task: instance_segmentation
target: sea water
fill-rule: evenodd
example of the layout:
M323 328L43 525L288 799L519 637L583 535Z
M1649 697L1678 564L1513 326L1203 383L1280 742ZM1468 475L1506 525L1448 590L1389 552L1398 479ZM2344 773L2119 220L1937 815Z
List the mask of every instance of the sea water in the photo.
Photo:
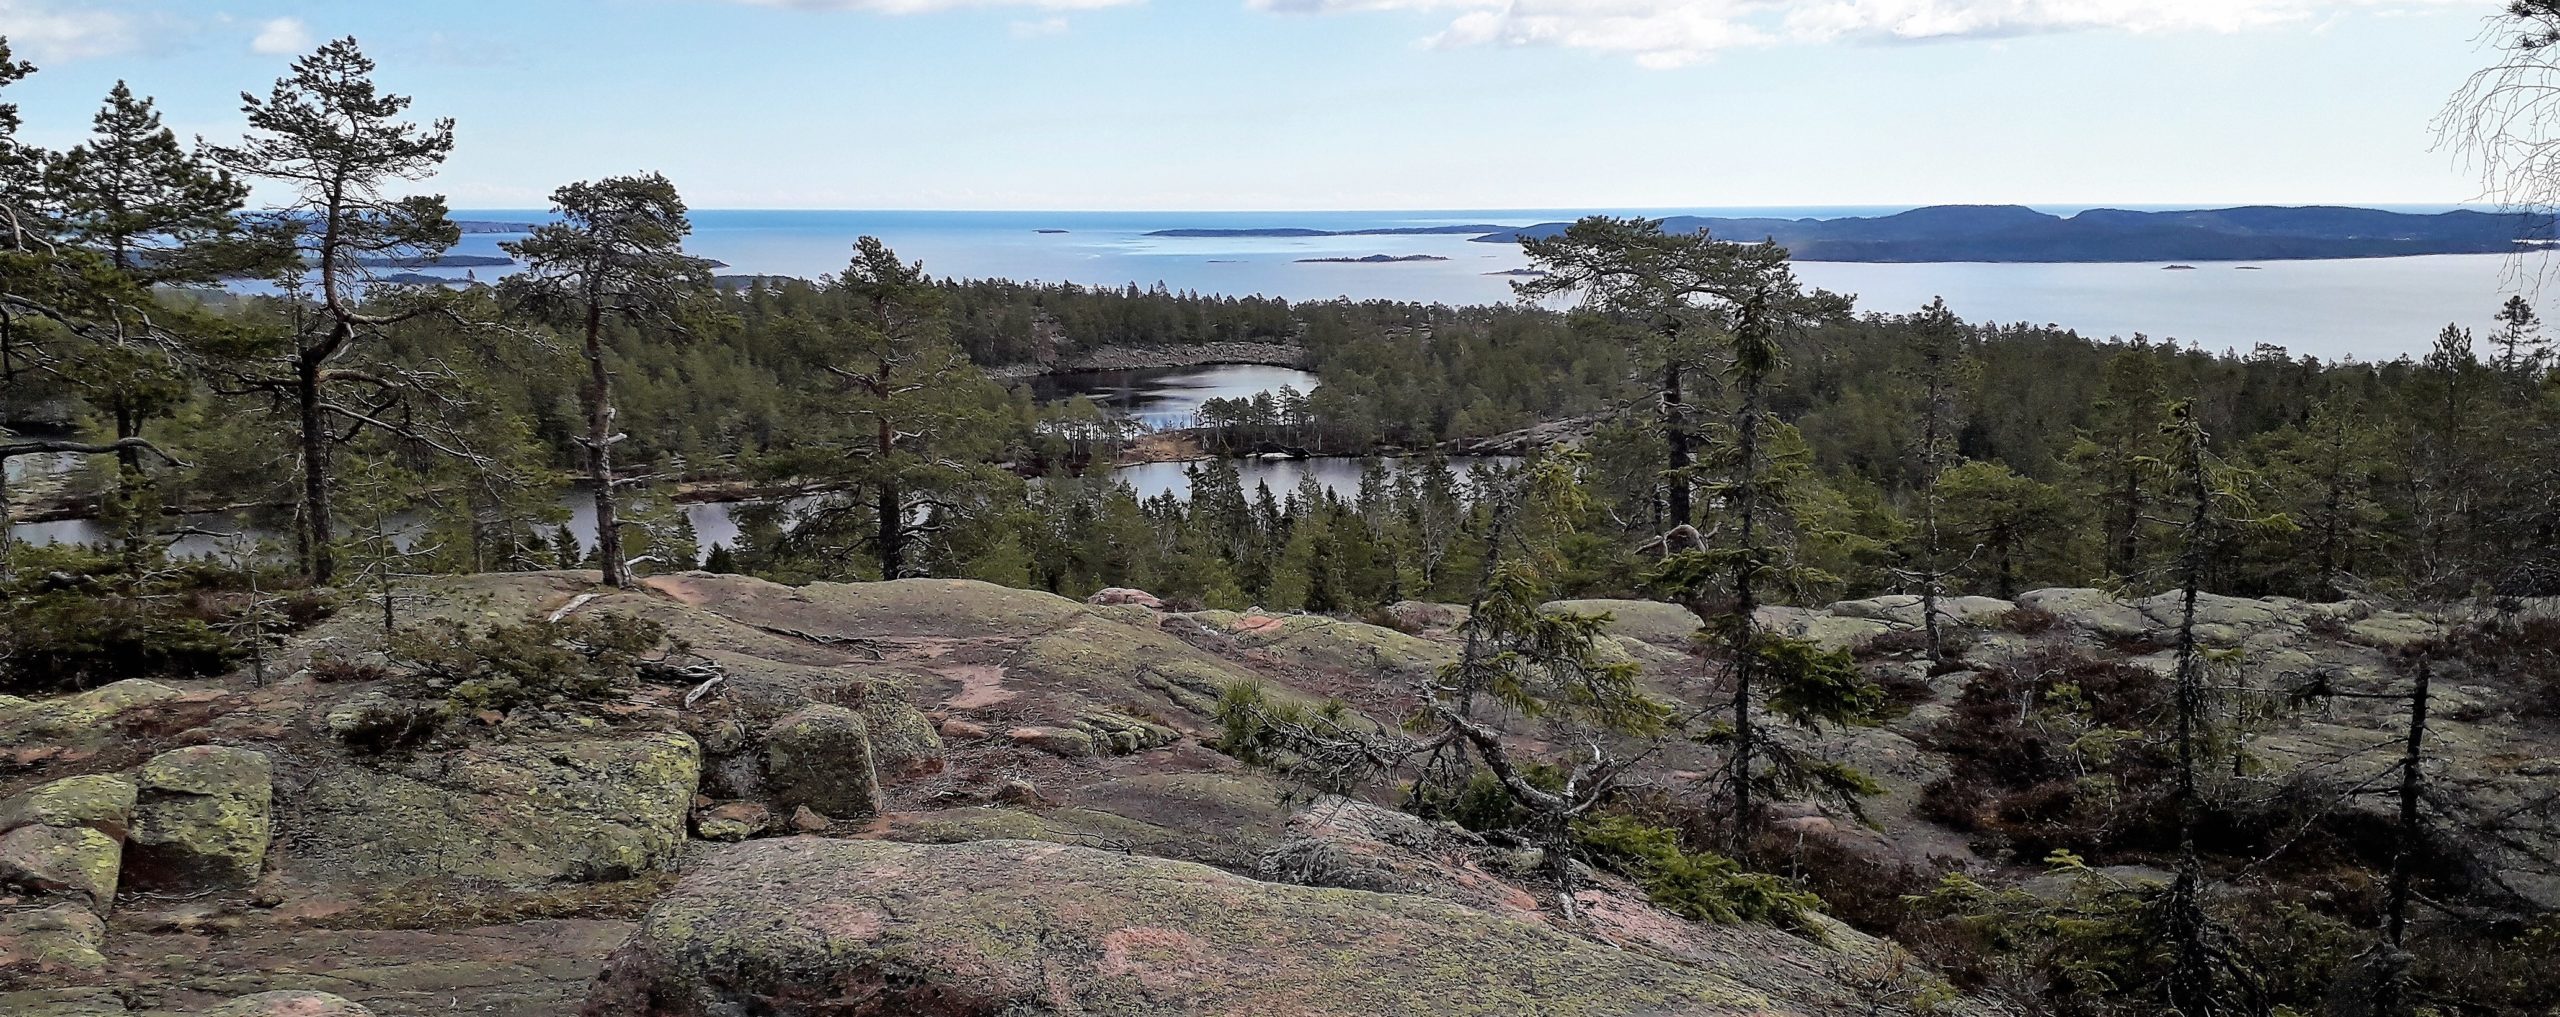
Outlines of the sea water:
M1464 235L1191 238L1149 235L1162 230L1288 228L1327 230L1469 224L1520 226L1575 218L1572 210L1345 212L989 212L696 210L689 251L727 264L720 273L817 277L843 270L857 237L874 234L936 276L1057 282L1305 300L1378 299L1464 304L1507 301L1526 260L1515 243L1479 243ZM1929 264L1799 263L1798 274L1810 285L1857 295L1860 312L1903 313L1942 295L1958 315L1974 321L2057 325L2097 338L2143 335L2245 354L2258 344L2282 345L2295 355L2380 360L2423 353L2449 322L2486 331L2491 315L2511 292L2537 296L2537 264L2499 255L2451 255L2358 260L2201 263L2179 270L2160 263L2088 264L1933 263ZM1808 207L1804 208L1633 210L1630 214L1756 215L1793 218L1891 214L1896 208ZM539 210L467 210L458 219L531 222L546 218ZM504 235L472 234L455 251L459 254L497 254ZM1422 255L1445 259L1360 265L1308 259ZM428 273L460 279L460 269Z

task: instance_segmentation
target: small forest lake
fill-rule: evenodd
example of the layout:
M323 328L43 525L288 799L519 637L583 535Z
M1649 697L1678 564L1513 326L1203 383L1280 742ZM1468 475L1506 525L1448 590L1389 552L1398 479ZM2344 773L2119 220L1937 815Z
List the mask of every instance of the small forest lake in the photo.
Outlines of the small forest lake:
M1307 371L1262 365L1213 365L1196 367L1077 372L1038 376L1027 381L1042 402L1091 397L1112 413L1155 430L1192 426L1201 403L1213 398L1247 399L1288 388L1305 394L1320 383ZM1346 498L1357 494L1372 457L1317 456L1302 458L1241 458L1234 461L1242 491L1250 497L1260 485L1284 499L1310 476L1324 489ZM203 513L185 518L191 533L172 543L171 553L182 557L235 554L245 541L289 540L289 533L244 526L236 516ZM1141 500L1168 494L1188 500L1195 460L1129 464L1113 468L1114 478L1132 487ZM739 510L760 502L693 502L680 505L703 551L737 542L740 533ZM34 544L104 542L112 535L93 520L66 519L12 524L12 539ZM558 496L568 530L586 548L594 547L595 515L592 500L581 488L564 487ZM77 457L24 457L9 464L12 485L34 476L78 468ZM1449 467L1462 483L1474 465L1514 462L1502 457L1454 456ZM1382 460L1391 477L1401 466L1397 459Z

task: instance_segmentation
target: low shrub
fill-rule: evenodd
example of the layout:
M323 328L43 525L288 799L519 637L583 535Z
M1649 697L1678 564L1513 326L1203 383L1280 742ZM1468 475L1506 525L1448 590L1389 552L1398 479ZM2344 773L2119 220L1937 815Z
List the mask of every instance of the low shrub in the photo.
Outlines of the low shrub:
M1731 859L1709 852L1692 852L1682 846L1678 832L1614 814L1576 826L1577 844L1595 864L1637 881L1657 907L1692 920L1719 923L1760 922L1811 935L1819 929L1808 918L1823 909L1822 899L1772 874L1746 871Z
M664 625L645 619L613 615L592 615L551 622L492 624L476 633L456 623L440 622L401 631L391 638L388 653L392 661L409 673L417 698L441 698L462 709L503 711L529 705L597 702L636 679L642 667L685 649L679 644L669 647Z

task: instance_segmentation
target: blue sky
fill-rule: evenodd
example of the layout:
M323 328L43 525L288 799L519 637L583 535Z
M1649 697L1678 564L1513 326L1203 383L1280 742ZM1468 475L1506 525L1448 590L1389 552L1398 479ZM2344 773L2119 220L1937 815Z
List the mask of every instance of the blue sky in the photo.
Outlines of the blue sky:
M668 173L697 207L1103 209L1593 208L2014 202L2047 204L2426 203L2464 201L2477 189L2447 154L2431 151L2429 118L2486 54L2476 44L2491 0L435 0L430 3L195 0L0 0L0 33L44 69L11 92L38 143L70 144L116 78L156 97L181 133L236 137L238 91L264 91L294 54L329 36L355 34L421 114L457 118L460 150L429 187L461 207L529 207L562 181L646 169Z

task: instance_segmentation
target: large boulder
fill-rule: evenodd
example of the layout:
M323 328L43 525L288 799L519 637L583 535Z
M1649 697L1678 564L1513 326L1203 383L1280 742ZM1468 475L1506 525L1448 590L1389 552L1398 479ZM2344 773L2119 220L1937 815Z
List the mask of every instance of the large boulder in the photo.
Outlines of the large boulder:
M295 835L287 842L294 859L361 879L463 878L515 883L619 880L659 868L671 861L684 842L686 820L700 779L701 752L692 738L678 732L608 738L484 745L415 757L393 772L339 763L321 768L295 801Z
M2063 623L2105 639L2128 640L2141 638L2151 630L2150 621L2138 607L2123 601L2106 591L2092 588L2055 588L2025 592L2017 600L2018 606L2051 614Z
M1701 622L1687 609L1677 605L1654 601L1599 599L1557 601L1545 605L1541 610L1589 615L1605 615L1608 619L1606 630L1610 635L1634 639L1661 646L1684 650L1694 645Z
M945 746L934 722L902 697L875 694L864 701L860 711L876 770L882 774L898 777L924 776L940 772L946 766Z
M231 1000L205 1011L200 1017L372 1017L372 1011L336 995L322 992L298 990L284 990L260 993Z
M1871 598L1836 602L1824 609L1830 614L1844 618L1855 618L1884 622L1901 628L1919 628L1922 624L1921 597L1913 594L1894 594ZM2011 602L1990 597L1949 595L1939 598L1937 609L1941 622L1972 626L1985 626L1995 623L2015 606Z
M698 868L652 906L628 944L613 958L583 1010L588 1017L705 1017L753 1012L777 1017L1003 1013L1376 1015L1425 1013L1453 1017L1542 1014L1614 1017L1796 1013L1722 976L1582 941L1541 926L1417 897L1261 883L1195 864L1042 843L991 841L945 846L792 838L741 844Z
M125 849L126 874L135 886L158 890L187 891L242 886L255 882L262 872L272 827L272 769L266 753L241 748L207 745L176 749L153 758L140 770L134 820Z
M44 785L0 805L0 889L49 897L69 897L104 915L111 905L121 869L123 844L135 807L137 791L133 781L116 774L70 777Z
M770 790L785 808L805 806L833 818L846 819L874 816L881 808L880 782L866 725L861 715L843 707L823 704L807 707L780 720L765 736L766 774Z
M87 827L60 827L39 825L22 828L0 837L0 891L71 898L102 914L108 910L116 893L121 853L117 840Z

